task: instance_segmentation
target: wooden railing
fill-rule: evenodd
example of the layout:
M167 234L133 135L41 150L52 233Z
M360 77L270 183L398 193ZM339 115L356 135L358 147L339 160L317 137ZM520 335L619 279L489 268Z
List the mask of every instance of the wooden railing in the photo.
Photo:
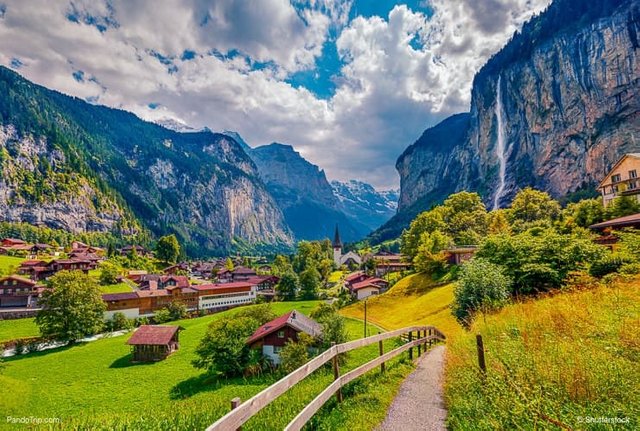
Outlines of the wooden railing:
M445 335L433 326L413 326L364 338L333 346L302 366L240 405L237 398L232 403L232 410L209 427L206 431L226 431L239 429L242 425L281 395L329 361L333 361L334 377L334 382L325 389L294 418L286 428L287 431L300 430L327 401L336 393L338 402L342 401L341 388L350 382L377 367L381 366L381 371L385 371L385 362L408 350L410 359L413 359L413 349L417 347L418 355L430 345L439 341L445 341ZM376 343L379 344L380 356L340 376L338 355ZM400 336L407 343L384 354L383 341Z

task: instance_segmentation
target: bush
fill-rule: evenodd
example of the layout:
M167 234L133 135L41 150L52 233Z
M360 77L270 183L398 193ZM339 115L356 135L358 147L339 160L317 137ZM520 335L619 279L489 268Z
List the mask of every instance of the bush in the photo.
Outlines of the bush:
M277 316L273 311L270 304L262 304L251 307L248 307L243 309L234 315L237 317L244 317L251 318L257 321L261 325L270 321L276 318Z
M101 285L112 285L118 283L118 277L120 274L120 268L116 265L110 262L106 261L100 265L100 270L99 281Z
M298 341L289 340L282 349L279 354L281 361L280 367L283 372L287 374L295 370L309 361L309 349L313 342L312 338L307 333L300 333L298 336Z
M127 318L124 314L120 312L116 312L112 317L107 323L108 330L113 331L128 330L133 327L133 322Z
M629 263L623 264L620 268L618 272L621 274L628 275L633 275L640 274L640 263L635 262L633 263Z
M149 324L149 320L147 317L143 316L139 317L137 317L134 321L134 326L137 327L144 325L148 325Z
M168 309L166 308L162 308L164 309L157 310L153 318L153 320L156 324L160 324L168 322L172 320L171 315Z
M453 306L453 313L460 322L468 324L473 313L477 311L487 312L501 307L506 303L509 296L509 290L512 283L511 278L505 275L501 267L483 259L475 258L463 265L460 276L454 291L455 300Z
M601 278L608 274L614 273L619 271L622 266L627 263L632 263L632 260L628 257L622 254L618 253L611 253L604 256L600 259L592 263L589 269L589 274L595 277Z

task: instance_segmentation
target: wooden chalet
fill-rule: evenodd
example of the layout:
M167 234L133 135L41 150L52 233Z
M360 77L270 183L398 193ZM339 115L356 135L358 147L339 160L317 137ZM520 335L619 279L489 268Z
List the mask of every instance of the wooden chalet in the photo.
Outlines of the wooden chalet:
M153 362L163 360L179 348L179 333L180 327L176 326L142 325L137 329L127 342L128 345L132 346L132 362Z
M459 265L471 259L477 250L477 246L463 246L461 247L456 247L445 250L447 254L447 259L448 263L452 264Z
M348 288L352 295L359 300L361 300L373 295L377 295L385 292L389 288L389 283L385 280L375 277L369 277L365 279L356 283L349 284Z
M5 238L1 240L0 241L0 246L5 247L10 247L27 245L28 244L24 241L19 239L13 238Z
M0 279L0 307L4 308L8 307L15 308L30 308L37 305L37 300L44 288L45 287L32 280L13 275L6 277Z
M280 352L288 340L298 341L298 335L303 332L314 338L318 338L322 336L322 327L312 319L297 311L293 310L261 326L254 333L246 342L251 348L261 349L264 356L269 359L276 365L280 363Z

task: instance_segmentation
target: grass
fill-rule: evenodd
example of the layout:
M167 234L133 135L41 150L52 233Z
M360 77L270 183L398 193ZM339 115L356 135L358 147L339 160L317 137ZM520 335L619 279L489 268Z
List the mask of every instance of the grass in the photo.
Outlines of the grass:
M33 318L26 318L24 319L0 320L0 344L7 341L22 338L34 337L39 336L39 330L35 323Z
M0 255L0 274L6 275L10 272L13 273L20 265L26 258L15 257L11 256Z
M440 285L433 281L430 276L421 274L412 274L399 281L387 292L379 296L371 297L367 302L367 320L388 330L401 328L413 325L433 325L449 336L460 332L461 328L452 315L449 307L453 300L453 284ZM341 314L347 317L364 319L364 302L361 301L341 310Z
M230 399L238 396L245 400L275 381L277 377L269 374L249 378L221 379L209 376L192 367L191 362L195 357L194 350L211 321L221 318L225 313L173 323L186 329L180 333L181 348L166 360L151 364L131 365L129 347L124 344L128 336L115 337L79 345L7 359L0 375L0 387L7 388L0 400L0 416L14 416L59 417L62 421L59 428L124 429L148 430L202 429L227 412ZM346 401L338 406L333 399L313 419L312 429L371 429L384 418L386 410L402 380L414 368L406 360L393 360L384 376L374 371L345 388ZM250 421L243 429L281 429L318 393L333 380L332 370L328 367L317 371ZM378 344L351 353L342 370L349 370L377 356ZM274 303L274 311L279 314L294 308L306 314L317 305L318 301ZM351 339L361 337L362 322L347 319L347 328ZM391 349L395 344L391 339L384 348Z
M449 340L445 380L446 400L449 410L448 425L451 429L480 430L507 429L638 429L640 424L640 292L637 280L614 287L599 287L592 290L564 293L542 299L513 304L495 314L478 317L469 332ZM484 382L477 368L475 334L482 334L487 352L487 376ZM587 424L579 418L628 418L628 422L615 425Z
M124 282L122 282L117 284L100 286L100 288L101 292L106 294L109 293L117 293L132 292L133 290L130 285Z

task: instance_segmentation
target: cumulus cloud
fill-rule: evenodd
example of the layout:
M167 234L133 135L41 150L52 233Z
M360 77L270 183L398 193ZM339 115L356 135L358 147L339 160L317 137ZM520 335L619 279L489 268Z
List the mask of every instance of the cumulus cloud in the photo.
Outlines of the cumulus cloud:
M252 145L277 141L293 144L303 155L326 170L330 179L360 178L381 187L396 186L398 179L393 167L397 157L424 129L451 114L468 109L471 81L474 73L533 12L541 10L549 0L434 0L428 3L430 15L401 4L382 17L352 17L354 0L174 0L148 1L104 0L57 2L42 0L5 0L0 9L0 64L20 64L19 72L35 82L91 101L132 111L151 121L167 117L198 127L207 126L214 130L238 130ZM333 97L322 99L303 87L293 87L286 80L298 71L313 70L327 43L335 43L343 65L336 72L336 90Z

